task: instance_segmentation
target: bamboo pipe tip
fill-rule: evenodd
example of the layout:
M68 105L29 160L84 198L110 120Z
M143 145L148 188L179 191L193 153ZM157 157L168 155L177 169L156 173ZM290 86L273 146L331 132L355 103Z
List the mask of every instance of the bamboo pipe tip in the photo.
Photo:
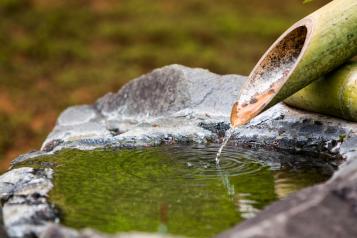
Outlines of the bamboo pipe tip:
M307 44L311 29L311 19L305 18L294 25L285 32L267 51L259 61L252 71L241 91L239 100L233 105L230 118L232 127L236 127L247 123L266 108L269 103L279 91L283 85L287 80L295 68L300 59Z

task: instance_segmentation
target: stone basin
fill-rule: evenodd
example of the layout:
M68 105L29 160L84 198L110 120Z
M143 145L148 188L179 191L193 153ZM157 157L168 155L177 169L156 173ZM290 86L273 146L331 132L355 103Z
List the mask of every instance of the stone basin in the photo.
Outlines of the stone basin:
M10 237L55 237L107 237L105 235L89 229L79 230L63 226L57 207L52 203L50 193L56 190L56 171L51 164L34 168L31 162L46 156L56 156L66 150L82 150L114 149L119 150L144 148L169 144L207 145L220 143L229 125L229 115L232 103L238 97L241 86L246 78L238 75L229 75L221 76L202 69L194 69L178 65L171 65L153 71L130 82L116 93L110 93L99 99L92 105L82 105L69 108L61 114L54 129L45 140L41 149L20 156L13 161L13 168L0 177L0 194L2 202L3 226L0 230L6 230ZM217 237L355 237L357 233L357 209L357 151L357 124L326 116L297 110L282 104L278 104L257 117L247 125L235 130L228 146L247 150L258 150L262 149L306 156L312 159L322 157L327 158L339 167L336 173L326 182L298 191L258 212L255 216L222 233ZM126 233L115 237L158 237L158 234Z

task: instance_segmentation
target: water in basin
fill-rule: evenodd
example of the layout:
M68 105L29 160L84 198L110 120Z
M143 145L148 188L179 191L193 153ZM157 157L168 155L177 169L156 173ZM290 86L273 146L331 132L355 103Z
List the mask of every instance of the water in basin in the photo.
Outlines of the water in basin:
M55 170L54 185L49 197L59 210L62 224L76 228L91 227L103 232L112 233L127 231L140 231L166 233L191 237L210 237L223 231L248 218L252 217L267 205L300 189L327 180L333 172L335 165L331 162L322 159L261 150L248 150L227 145L221 154L219 166L216 165L215 158L219 145L204 146L200 145L169 145L153 148L116 150L102 150L88 151L66 150L51 156L42 157L25 162L20 166L51 167Z

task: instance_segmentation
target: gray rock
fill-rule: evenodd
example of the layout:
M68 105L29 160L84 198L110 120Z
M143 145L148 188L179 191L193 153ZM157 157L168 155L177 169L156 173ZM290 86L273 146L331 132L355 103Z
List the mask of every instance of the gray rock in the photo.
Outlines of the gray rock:
M91 121L95 121L100 119L100 117L101 117L93 106L84 105L82 106L77 106L71 107L65 110L60 116L57 121L57 124L63 126L72 126L87 123Z
M296 152L301 152L323 153L331 155L338 155L346 158L349 156L347 152L339 153L340 148L343 143L343 150L347 150L354 147L353 145L357 145L357 124L352 122L348 122L344 120L307 112L289 107L281 103L266 111L252 120L249 124L234 131L233 139L238 143L244 143L248 142L254 145L258 145L278 149L284 149Z
M89 149L106 146L121 146L132 145L133 137L137 145L154 145L165 142L168 137L177 140L203 142L215 135L196 125L201 121L209 121L214 118L213 122L222 121L228 122L231 104L238 96L240 88L246 77L235 75L221 76L202 69L193 69L178 65L172 65L155 70L148 74L131 81L116 93L110 93L101 98L92 106L87 105L68 108L61 114L54 129L43 143L42 150L57 149L65 147L79 147L83 149Z
M14 169L6 173L0 177L0 198L3 204L2 212L4 219L4 224L7 232L10 237L29 237L33 235L39 235L48 224L58 220L56 212L53 206L50 205L47 200L47 194L53 186L51 181L53 172L51 169L36 169L24 167L25 168Z
M202 69L194 68L194 69L179 65L171 65L153 71L130 82L121 89L115 94L108 94L97 101L96 107L106 118L120 120L132 117L140 121L148 117L167 116L171 114L185 109L189 109L198 113L203 113L216 114L225 116L229 115L232 103L237 97L245 77L234 75L221 76Z
M2 209L0 206L0 237L5 238L7 238L8 237L5 229L3 221Z

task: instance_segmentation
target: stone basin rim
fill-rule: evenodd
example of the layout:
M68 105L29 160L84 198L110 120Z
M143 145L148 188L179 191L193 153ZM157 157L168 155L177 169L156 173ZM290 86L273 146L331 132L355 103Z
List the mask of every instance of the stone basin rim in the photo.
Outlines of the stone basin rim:
M218 142L227 128L229 118L230 104L237 95L245 78L241 76L234 75L220 76L203 69L194 69L177 65L171 65L156 70L129 83L115 94L109 94L100 99L93 105L78 106L67 109L60 117L55 128L45 141L42 150L29 153L18 157L13 163L44 155L51 154L65 148L73 148L84 150L113 147L119 148L157 146L163 143L179 142L184 143L201 143ZM239 133L233 139L234 143L285 149L289 150L325 153L343 158L345 161L331 179L321 185L317 185L291 195L293 199L303 196L314 197L310 190L319 191L318 196L325 194L330 196L330 191L340 191L340 187L346 183L352 191L356 191L348 183L356 178L357 165L356 161L357 153L355 149L357 144L357 125L346 121L293 109L283 104L279 104L265 112L246 126L239 129ZM35 234L52 234L56 232L60 234L71 234L75 237L79 237L82 232L56 225L57 220L55 208L47 201L47 193L52 185L52 170L40 171L27 168L22 171L11 170L5 174L12 175L11 179L22 178L28 178L28 182L16 188L8 185L5 196L2 189L0 194L3 202L3 211L6 230L11 234L24 234L29 231ZM219 237L234 237L237 233L244 237L252 237L248 231L263 232L264 237L274 237L272 231L260 230L251 225L251 220L246 221L236 229L224 233ZM135 114L135 110L141 111L148 111L148 107L154 107L153 116L143 123L135 124L112 120L117 116L127 113L132 118L142 118L143 114ZM160 92L151 94L144 104L137 98L128 96L128 92L142 93L148 83L153 87L160 88ZM33 215L27 218L20 214L11 217L13 223L9 223L6 211L22 204L27 204L26 211ZM226 96L227 90L231 90L231 96L224 97L217 104L217 92ZM163 99L171 103L154 106ZM278 223L276 227L285 232L282 224ZM279 204L286 205L284 199L273 204ZM251 219L259 224L260 212L256 219ZM4 184L4 175L0 179L0 183ZM214 107L205 114L201 112ZM266 216L265 210L269 210L270 206L261 213ZM126 106L133 105L134 111ZM119 127L119 133L112 132ZM289 218L289 208L285 214ZM41 181L33 185L32 181ZM227 117L221 116L227 112ZM177 130L178 124L182 130ZM170 89L166 95L166 88ZM38 215L39 210L43 215ZM218 108L222 108L218 114ZM339 137L344 134L344 138Z

